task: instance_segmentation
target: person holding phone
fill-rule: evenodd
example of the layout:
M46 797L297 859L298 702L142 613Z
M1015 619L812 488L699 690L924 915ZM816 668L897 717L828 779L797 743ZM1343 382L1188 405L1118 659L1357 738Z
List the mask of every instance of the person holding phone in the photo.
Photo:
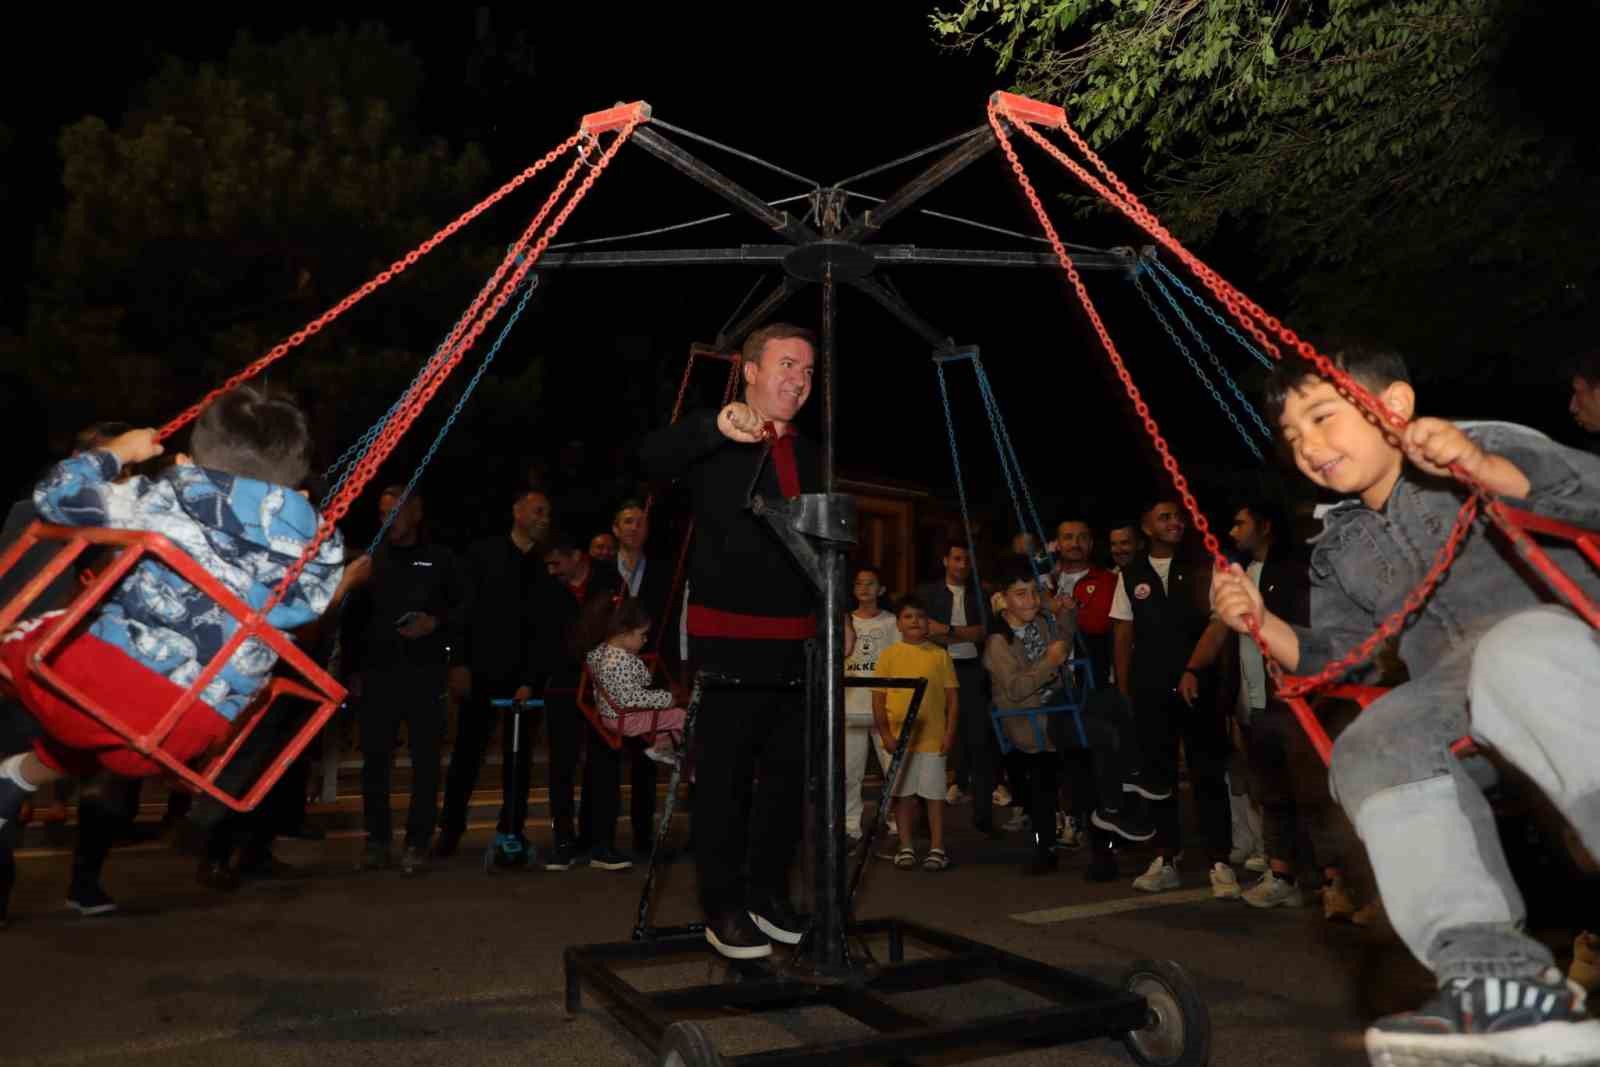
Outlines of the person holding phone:
M400 724L405 723L412 770L410 803L400 864L403 875L426 870L433 829L437 821L442 739L445 731L445 694L449 650L461 620L465 589L453 552L426 539L423 523L423 498L416 489L407 498L401 486L385 488L378 505L384 518L394 514L384 541L371 560L371 579L353 594L345 618L344 656L351 699L355 703L363 753L362 786L367 840L357 869L380 869L392 866L390 792L394 748Z

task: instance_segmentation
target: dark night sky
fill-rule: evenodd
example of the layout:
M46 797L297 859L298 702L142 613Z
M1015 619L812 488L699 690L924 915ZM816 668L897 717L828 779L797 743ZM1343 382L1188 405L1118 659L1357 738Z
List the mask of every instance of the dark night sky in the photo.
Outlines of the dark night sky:
M537 22L533 6L492 16L489 32L506 41L523 31L533 46L535 72L485 109L464 110L462 81L477 22L471 8L383 19L424 57L428 77L423 100L428 133L482 140L501 181L570 132L582 114L622 99L647 99L662 119L729 143L825 183L983 123L985 95L1002 84L985 58L943 55L931 43L921 5L812 4L784 8L796 16L777 23L690 13L692 4L642 18L613 11L591 24ZM891 279L923 316L964 343L980 344L1026 467L1041 495L1065 505L1084 495L1098 513L1124 509L1156 484L1154 470L1128 405L1061 280L1049 272L903 267ZM647 345L659 374L677 377L689 342L710 340L760 274L749 267L701 267L549 273L539 315L523 321L517 343L551 358L546 409L532 433L546 440L597 435L590 419L631 418L605 405L608 353ZM202 15L182 19L146 11L96 20L99 32L86 39L66 24L38 35L40 65L6 71L6 100L29 102L2 120L13 130L8 214L32 223L57 206L59 169L52 138L62 124L90 112L115 120L128 94L164 51L196 58L221 55L240 23ZM949 487L948 453L926 346L861 295L845 290L840 301L840 465L848 471ZM1182 458L1197 465L1249 467L1253 462L1120 277L1099 275L1089 285ZM590 237L677 222L724 209L722 202L640 150L627 149L577 213L562 238ZM1035 225L999 153L994 151L923 204L1029 233ZM1515 417L1563 434L1565 397L1529 388L1495 396L1449 395L1459 413ZM958 247L1025 248L1028 242L907 215L886 229L883 240ZM1001 488L978 408L969 391L958 406L969 475L978 486ZM655 247L713 247L769 240L759 224L741 217L651 241ZM700 146L685 145L762 196L788 195L805 187ZM1077 221L1056 211L1066 239L1096 245L1139 243L1132 227L1117 220ZM1225 247L1201 249L1225 274L1272 308L1276 296L1252 275L1250 261ZM259 37L330 22L328 16L278 10L247 24ZM516 232L538 199L525 194L482 222L496 234ZM1023 156L1041 190L1066 191L1071 179L1035 150ZM791 301L782 317L813 323L817 314L814 290ZM916 166L864 181L859 190L881 196L915 171ZM1217 350L1236 373L1245 366L1239 353L1217 337ZM26 250L8 242L8 269L26 270ZM1 312L8 325L18 318L17 288L12 286ZM1138 189L1136 156L1112 159Z

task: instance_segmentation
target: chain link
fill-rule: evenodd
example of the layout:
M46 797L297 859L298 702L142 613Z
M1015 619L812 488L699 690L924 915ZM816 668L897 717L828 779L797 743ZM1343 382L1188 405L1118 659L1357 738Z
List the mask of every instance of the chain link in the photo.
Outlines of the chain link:
M981 591L982 587L974 536L970 515L957 439L943 362L936 362L937 377L946 425L948 441L952 457L965 538L967 543L974 584ZM986 633L989 626L989 606L981 594L977 605Z
M1207 301L1193 290L1157 257L1151 254L1146 261L1151 264L1217 325L1224 329L1244 350L1264 367L1270 370L1274 366L1274 362L1253 345Z
M1150 281L1185 327L1191 337L1204 351L1213 367L1234 396L1240 406L1250 417L1263 438L1270 444L1274 437L1257 410L1250 402L1231 375L1222 364L1207 340L1183 310L1158 276L1150 274Z
M1159 324L1163 327L1173 344L1185 358L1194 372L1231 423L1246 447L1259 462L1264 462L1264 457L1247 430L1196 359L1189 348L1179 336L1170 322L1154 301L1144 284L1141 272L1135 272L1132 276L1134 286ZM1249 407L1240 394L1238 399ZM1236 386L1233 390L1237 396L1238 391Z

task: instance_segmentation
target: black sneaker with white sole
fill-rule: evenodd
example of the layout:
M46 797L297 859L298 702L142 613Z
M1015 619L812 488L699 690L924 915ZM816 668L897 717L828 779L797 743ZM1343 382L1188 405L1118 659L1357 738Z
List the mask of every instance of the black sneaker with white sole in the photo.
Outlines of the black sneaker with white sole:
M1551 968L1536 979L1482 978L1452 980L1417 1011L1382 1017L1367 1030L1365 1040L1370 1061L1376 1067L1569 1067L1600 1063L1600 1021L1587 1016L1582 988L1565 980L1558 970Z
M771 956L772 946L770 941L760 930L747 912L732 911L707 920L705 931L706 940L718 953L727 958L741 960L761 958Z
M1173 792L1171 784L1157 781L1140 770L1129 774L1123 785L1124 793L1132 793L1151 801L1162 801L1170 798Z
M67 906L82 916L96 916L114 913L118 909L115 901L96 883L87 883L81 884L73 884L66 899Z
M809 925L809 921L797 914L787 900L772 896L767 896L754 899L749 909L749 916L757 928L770 939L788 945L800 944Z
M1155 835L1155 829L1148 818L1129 809L1114 810L1101 807L1095 810L1091 816L1091 824L1100 829L1117 835L1129 841L1140 842L1151 840Z

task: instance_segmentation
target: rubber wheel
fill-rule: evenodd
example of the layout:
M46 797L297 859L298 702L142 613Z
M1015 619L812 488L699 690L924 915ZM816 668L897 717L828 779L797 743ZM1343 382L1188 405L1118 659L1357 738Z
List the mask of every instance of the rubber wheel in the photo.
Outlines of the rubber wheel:
M660 1067L722 1067L723 1060L708 1036L702 1028L692 1022L675 1022L668 1027L663 1036L659 1061Z
M1123 979L1123 989L1146 998L1150 1021L1146 1027L1123 1035L1122 1040L1133 1060L1144 1067L1204 1067L1209 1061L1212 1033L1210 1017L1193 981L1179 965L1170 961L1143 960L1134 964Z

